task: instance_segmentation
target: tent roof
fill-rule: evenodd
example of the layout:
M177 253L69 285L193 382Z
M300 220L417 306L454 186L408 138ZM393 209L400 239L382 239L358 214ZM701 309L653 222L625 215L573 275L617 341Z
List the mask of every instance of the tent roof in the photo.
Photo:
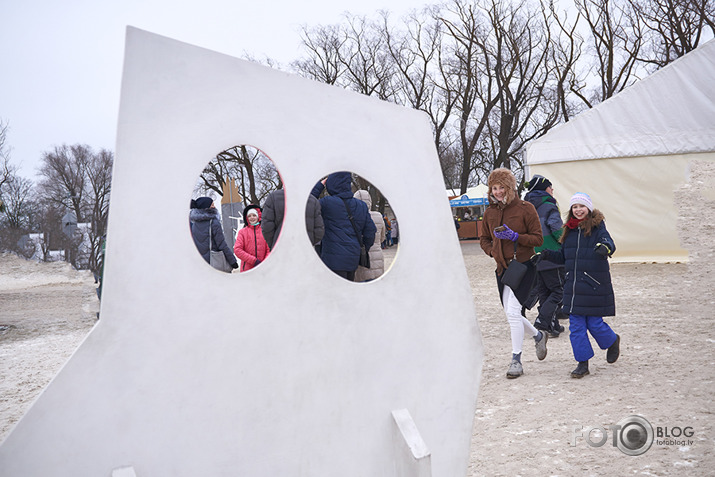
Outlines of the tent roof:
M711 40L698 48L598 105L578 115L570 121L555 128L529 146L527 152L527 164L537 164L601 158L647 156L715 151L715 40Z
M485 184L478 184L478 185L467 189L465 194L459 194L459 189L447 189L447 193L449 197L462 197L467 196L467 198L472 199L483 198L487 196L488 192L488 186Z

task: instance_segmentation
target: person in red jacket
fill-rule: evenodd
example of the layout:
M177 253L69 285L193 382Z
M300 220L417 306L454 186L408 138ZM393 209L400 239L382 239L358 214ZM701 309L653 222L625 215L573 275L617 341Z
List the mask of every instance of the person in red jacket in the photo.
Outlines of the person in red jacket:
M269 247L263 236L261 228L261 210L259 206L255 205L249 205L244 210L243 216L245 220L244 227L238 233L234 247L234 252L241 262L240 272L244 272L253 268L260 264L269 254Z

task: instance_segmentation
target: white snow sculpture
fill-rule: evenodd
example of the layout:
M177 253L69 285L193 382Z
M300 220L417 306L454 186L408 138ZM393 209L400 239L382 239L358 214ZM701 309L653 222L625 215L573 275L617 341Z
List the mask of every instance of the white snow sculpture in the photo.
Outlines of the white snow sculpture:
M0 447L0 475L7 476L356 476L429 475L451 477L466 474L481 366L482 347L469 284L447 201L428 119L418 112L129 27L128 31L113 181L101 320ZM188 204L195 178L215 152L237 144L251 144L266 152L281 172L286 187L286 214L281 237L269 260L251 272L228 275L210 269L197 253L188 230ZM303 214L307 197L317 178L341 170L354 171L374 183L388 198L400 220L401 240L398 256L390 272L372 283L356 284L340 278L322 265L306 237ZM149 198L159 196L166 200L158 210Z

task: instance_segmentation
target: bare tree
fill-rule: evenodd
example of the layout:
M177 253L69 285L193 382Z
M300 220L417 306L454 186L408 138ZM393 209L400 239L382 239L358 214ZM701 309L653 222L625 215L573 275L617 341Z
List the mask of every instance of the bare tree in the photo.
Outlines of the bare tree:
M61 243L66 251L66 259L78 268L90 268L93 272L98 273L98 257L101 252L101 241L106 232L113 154L105 149L95 154L89 146L77 144L70 146L64 145L55 147L53 151L43 154L40 172L41 179L38 189L38 193L43 209L48 211L41 219L41 227L48 236L45 241L50 248ZM48 222L64 215L69 211L73 212L78 223L89 223L89 229L87 238L88 252L80 256L80 245L85 239L80 232L66 238L56 232L55 225Z
M36 210L34 201L32 200L33 186L31 181L17 175L17 169L10 161L10 149L7 142L8 123L0 120L0 250L6 250L18 253L28 258L34 254L35 248L33 243L27 239L27 234L31 231L33 224L33 218Z
M662 67L693 50L699 45L706 30L715 35L715 3L711 0L629 0L632 8L644 24L646 32L651 41L644 43L644 54L640 56L641 61L658 67Z
M86 165L85 171L87 190L85 196L87 202L88 218L90 225L87 238L89 248L89 252L86 259L90 270L97 275L101 275L101 267L102 245L106 235L107 229L113 160L113 152L102 149L96 154L92 154Z
M297 60L291 63L292 68L301 75L328 84L336 84L345 70L341 58L341 51L346 39L340 27L336 25L331 26L318 26L310 29L306 26L302 26L302 42L308 53L307 58Z
M87 165L91 158L92 152L89 146L76 144L71 146L64 145L57 147L51 152L44 153L42 157L42 164L39 174L42 178L39 184L42 197L47 201L58 206L63 206L74 212L78 222L84 221L86 211L83 207L86 182L86 177L85 173Z
M227 178L235 181L241 195L245 201L255 204L261 204L270 192L282 188L281 179L272 161L261 150L245 145L238 145L221 152L207 164L200 176L196 189L206 191L213 191L222 196L225 183Z
M23 239L31 230L35 207L31 198L33 189L32 182L13 173L7 179L4 185L2 196L3 208L0 214L0 249L15 252L30 258L34 252L34 248L29 241Z
M441 36L440 24L430 17L424 18L414 12L404 19L405 24L403 29L396 28L391 24L389 15L385 12L381 12L381 21L379 33L385 46L386 53L389 57L396 75L394 81L396 102L417 109L425 110L434 93L435 86L430 77L433 63L440 46Z
M578 91L573 92L590 107L611 97L632 84L638 79L637 73L638 59L644 40L641 22L628 0L575 0L576 9L584 18L589 30L591 45L590 51L595 59L595 74L599 81L599 87L588 96Z
M581 15L577 13L574 22L569 22L568 11L562 12L556 9L552 0L548 5L542 0L542 10L545 16L545 22L551 34L550 62L556 83L556 99L562 120L567 122L586 106L580 107L569 99L574 92L583 95L586 87L586 75L578 70L582 58L584 39L578 32L578 27Z
M433 8L409 14L404 20L404 29L399 29L390 24L388 15L383 11L381 33L396 74L394 79L395 95L395 102L426 112L432 123L435 144L440 160L453 140L446 129L457 97L446 85L444 73L442 40L443 36L443 24Z
M40 240L39 244L43 261L50 261L51 257L50 253L54 250L65 250L70 247L69 240L62 232L62 217L64 213L64 209L51 202L39 198L39 203L37 219L37 229L40 233Z
M557 122L559 115L557 90L551 86L554 73L550 60L552 51L550 33L546 22L548 18L530 10L527 5L521 5L518 9L493 0L487 12L491 21L493 54L495 58L494 74L499 94L499 101L490 118L489 126L490 134L496 138L494 150L493 168L502 167L511 168L513 161L523 168L521 154L525 144L549 130Z
M3 122L0 118L0 212L4 206L2 198L3 188L8 181L13 177L16 169L10 162L10 149L7 143L7 134L9 127L8 122Z
M482 9L467 0L453 0L439 17L447 29L448 35L444 38L451 43L450 58L445 61L445 72L446 86L454 96L456 101L454 107L459 125L459 140L461 160L459 189L461 194L465 193L470 183L473 171L478 167L478 152L477 147L484 132L491 112L499 100L494 77L491 72L495 65L487 41L487 35L483 25L488 21Z
M460 152L456 146L452 145L451 147L446 147L440 154L440 164L446 188L451 190L455 189L459 189L461 178L461 167Z
M613 93L635 79L633 58L622 65L623 51L639 50L640 43L633 44L632 38L641 38L638 22L627 7L628 0L578 0L576 20L572 23L547 0L521 2L518 9L500 0L450 0L447 4L408 14L397 27L386 12L381 12L377 23L364 17L347 15L345 24L303 30L304 44L308 51L308 59L292 63L305 76L425 111L432 121L435 142L447 186L464 192L498 166L521 169L525 144L545 133L561 119L568 120L581 108L589 106ZM597 65L591 70L601 72L603 94L591 94L586 88L589 70L583 70L584 40L577 34L580 18L589 27ZM616 18L611 18L611 4L619 1Z
M33 210L33 204L31 200L31 196L33 185L31 181L16 175L11 175L5 184L5 188L3 193L4 213L2 217L4 224L12 228L22 230L26 232L30 229Z
M386 45L380 31L379 25L363 16L355 16L347 14L347 24L344 29L345 41L340 60L345 70L344 76L345 84L350 89L369 96L375 96L383 100L392 101L395 94L393 82L394 74L394 63L386 49Z

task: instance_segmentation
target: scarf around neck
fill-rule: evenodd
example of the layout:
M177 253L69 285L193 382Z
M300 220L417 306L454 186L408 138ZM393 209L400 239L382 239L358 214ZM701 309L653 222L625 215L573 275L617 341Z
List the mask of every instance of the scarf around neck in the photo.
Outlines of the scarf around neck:
M571 217L567 222L566 225L569 229L573 229L577 228L584 219L576 219L575 217Z

